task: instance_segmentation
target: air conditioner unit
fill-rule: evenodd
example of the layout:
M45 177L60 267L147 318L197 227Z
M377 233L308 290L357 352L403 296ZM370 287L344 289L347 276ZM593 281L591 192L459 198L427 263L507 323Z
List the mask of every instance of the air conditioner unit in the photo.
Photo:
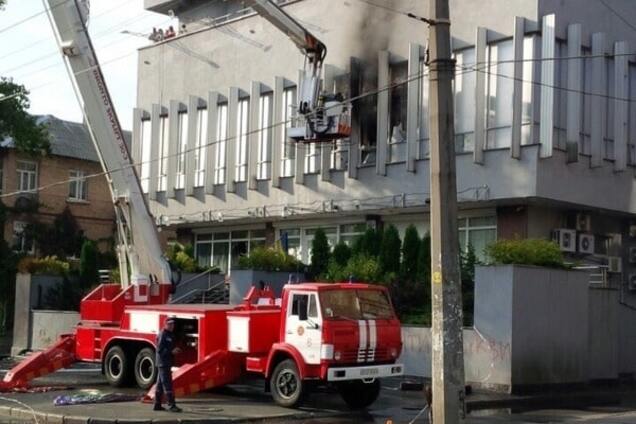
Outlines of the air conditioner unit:
M582 254L594 254L594 244L595 242L594 235L588 234L578 234L578 252Z
M576 230L564 229L554 229L552 240L559 245L561 251L568 252L576 253Z
M591 230L591 216L588 214L581 213L577 213L576 216L576 230L579 231L586 232L590 232Z
M633 274L629 274L628 279L628 289L631 291L636 291L636 275L634 272Z
M615 256L609 256L608 259L608 272L613 273L622 273L622 261L621 257Z
M630 247L629 250L629 263L633 263L632 264L636 263L636 246L634 247Z

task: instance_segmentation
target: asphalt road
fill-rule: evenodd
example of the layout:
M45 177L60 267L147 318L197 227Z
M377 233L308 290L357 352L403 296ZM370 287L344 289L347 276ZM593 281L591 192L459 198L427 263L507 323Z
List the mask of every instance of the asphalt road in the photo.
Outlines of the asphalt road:
M263 392L262 380L248 380L223 389L199 394L179 401L185 412L177 415L166 412L152 412L151 406L137 401L106 404L63 406L53 406L53 400L57 395L76 393L80 390L95 389L108 393L143 394L137 389L113 389L108 385L96 366L78 363L71 370L63 370L49 376L34 381L34 385L54 385L65 386L66 390L43 393L0 393L0 423L16 423L34 422L30 417L18 418L9 416L3 407L17 406L4 399L18 400L39 411L70 416L86 416L109 419L138 419L158 422L178 419L187 420L231 420L241 419L268 423L339 424L368 423L384 424L390 420L394 423L411 423L424 405L423 392L405 392L398 389L399 381L390 381L384 384L380 399L365 413L350 412L337 394L327 389L320 389L309 398L305 406L297 411L279 407L273 403L270 396ZM607 407L594 407L565 410L539 410L525 412L502 410L472 412L467 418L466 424L497 423L545 423L636 424L636 390L632 389L622 393L622 405ZM0 360L0 377L14 363L10 360ZM426 414L422 414L413 424L427 423Z

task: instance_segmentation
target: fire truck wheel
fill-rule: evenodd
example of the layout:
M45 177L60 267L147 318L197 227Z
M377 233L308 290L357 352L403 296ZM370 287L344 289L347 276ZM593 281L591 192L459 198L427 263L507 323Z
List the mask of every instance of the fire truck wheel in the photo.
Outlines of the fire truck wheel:
M110 385L116 387L122 387L127 385L130 379L130 367L129 360L123 348L116 344L109 349L104 360L104 373L107 380Z
M371 383L366 383L362 380L346 381L338 384L338 389L343 399L348 406L353 409L362 409L366 408L375 402L379 396L381 387L380 381L376 379Z
M297 406L302 402L305 388L296 364L293 360L288 359L281 362L275 367L270 380L270 389L273 398L276 403L284 407L293 407Z
M149 389L154 383L156 379L155 352L153 348L147 347L140 350L135 359L134 370L135 379L138 386L142 389Z

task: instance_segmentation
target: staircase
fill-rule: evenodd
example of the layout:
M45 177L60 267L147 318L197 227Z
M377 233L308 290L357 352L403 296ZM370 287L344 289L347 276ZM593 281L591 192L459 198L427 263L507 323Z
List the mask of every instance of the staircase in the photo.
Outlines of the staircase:
M200 290L195 292L189 297L184 299L179 303L198 304L229 304L229 289L226 284L222 284L217 286L212 287L206 290Z

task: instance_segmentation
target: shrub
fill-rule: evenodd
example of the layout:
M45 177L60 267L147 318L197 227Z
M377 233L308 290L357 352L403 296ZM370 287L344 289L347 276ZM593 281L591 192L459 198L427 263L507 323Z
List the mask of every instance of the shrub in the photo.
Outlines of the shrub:
M355 281L360 282L375 283L382 282L382 275L378 259L364 255L353 255L344 267L332 259L329 263L325 277L326 281L338 282Z
M388 276L387 280L394 280L396 275L398 274L400 270L401 242L398 231L395 226L389 225L383 233L381 246L380 247L379 261L382 272L386 274L392 274L392 276Z
M48 256L43 258L23 257L18 263L17 268L20 273L40 274L47 274L63 276L67 275L70 267L68 263L59 259L55 256Z
M98 252L95 243L90 240L85 240L81 248L79 274L82 287L89 287L98 283L99 281L99 275L97 261L98 263Z
M563 256L557 244L549 240L535 239L520 239L518 240L498 240L490 244L486 248L486 253L492 264L506 264L529 265L541 266L557 268L565 268Z
M43 306L45 309L49 309L71 311L78 311L84 291L77 282L73 282L65 275L62 282L49 290L45 296Z
M469 326L473 324L474 308L474 290L475 266L480 263L475 254L475 250L471 244L469 244L467 250L460 253L460 267L461 277L462 297L464 325Z
M253 249L250 254L239 258L239 269L251 269L263 271L278 271L291 272L300 270L304 265L294 257L284 252L280 246L270 247L259 246Z
M375 258L363 255L356 255L351 258L344 270L347 280L350 279L357 282L376 283L381 281L381 268L378 260Z
M417 230L414 225L409 225L406 230L402 246L402 252L401 275L404 280L416 281L417 277L417 271L419 252L421 242Z
M428 284L430 291L431 265L431 242L430 235L426 234L422 239L418 251L418 256L416 270L417 268L417 276L416 280L419 282Z
M319 227L315 233L312 241L311 262L311 272L315 278L327 271L330 255L330 249L325 231Z
M184 272L197 272L201 270L193 256L193 247L190 245L184 245L180 243L173 243L169 245L167 252L167 256L170 263L173 267Z
M341 240L334 248L332 254L332 258L335 263L342 267L346 266L347 263L352 256L352 252L350 247L345 243Z

